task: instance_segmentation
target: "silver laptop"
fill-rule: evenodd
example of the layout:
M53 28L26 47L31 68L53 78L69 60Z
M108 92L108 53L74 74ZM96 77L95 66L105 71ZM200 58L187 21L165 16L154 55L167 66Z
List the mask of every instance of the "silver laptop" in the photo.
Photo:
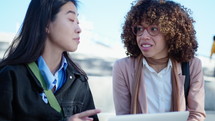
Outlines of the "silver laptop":
M179 112L170 112L162 113L146 114L137 114L133 115L133 114L128 115L124 115L114 116L109 118L108 121L187 121L189 115L189 111L181 111Z

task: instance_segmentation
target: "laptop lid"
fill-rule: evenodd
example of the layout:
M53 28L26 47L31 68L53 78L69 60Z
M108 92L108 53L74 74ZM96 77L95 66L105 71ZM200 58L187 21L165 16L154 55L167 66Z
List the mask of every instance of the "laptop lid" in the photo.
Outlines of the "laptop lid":
M114 116L109 118L108 121L187 121L189 115L189 111L183 111L179 112L171 112L161 113L145 114L136 114L124 115Z

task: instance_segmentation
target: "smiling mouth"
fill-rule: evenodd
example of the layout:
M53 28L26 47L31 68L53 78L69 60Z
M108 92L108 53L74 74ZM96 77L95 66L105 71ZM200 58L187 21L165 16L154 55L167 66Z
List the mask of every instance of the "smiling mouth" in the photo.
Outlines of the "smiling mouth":
M152 47L152 45L148 44L142 44L141 47L148 48L148 47Z
M151 47L153 45L142 45L142 47Z

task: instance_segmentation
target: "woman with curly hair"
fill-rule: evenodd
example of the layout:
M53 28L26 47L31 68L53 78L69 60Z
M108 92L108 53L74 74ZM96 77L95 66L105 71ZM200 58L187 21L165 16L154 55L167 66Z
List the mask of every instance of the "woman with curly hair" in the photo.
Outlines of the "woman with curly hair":
M198 58L195 57L195 52L197 51L198 45L195 34L196 34L193 24L195 22L190 15L191 11L178 3L166 0L139 0L135 3L132 6L126 17L121 36L124 47L127 49L126 53L128 57L116 61L113 68L113 91L116 115L136 113L154 113L176 111L183 111L187 110L190 112L188 121L202 121L205 119L204 102L204 83L201 62ZM185 97L184 92L185 75L182 75L182 70L181 66L182 62L188 62L189 66L189 72L190 84L187 98Z

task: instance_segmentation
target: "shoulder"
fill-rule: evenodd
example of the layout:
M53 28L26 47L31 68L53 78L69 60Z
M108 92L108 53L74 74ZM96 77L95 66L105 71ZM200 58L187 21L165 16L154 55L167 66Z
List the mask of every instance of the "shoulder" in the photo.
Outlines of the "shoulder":
M0 68L0 85L5 87L2 87L6 90L7 90L11 91L13 87L14 86L23 85L23 84L27 85L26 80L27 82L26 75L26 70L27 70L25 66L23 65L7 65Z
M25 65L6 65L2 67L0 67L0 72L5 71L14 71L18 69L18 70L21 69L26 68Z
M201 60L197 57L193 57L195 58L191 59L190 64L190 66L199 66L197 65L201 66L202 64L201 65Z
M122 58L118 60L116 60L113 66L113 75L116 75L129 74L133 73L135 69L135 64L136 58L130 57L124 57L126 58Z
M20 74L27 70L26 66L24 65L7 65L0 68L0 76L4 76L6 74L10 74L8 73L13 74Z
M198 74L203 73L202 67L202 63L200 59L198 57L194 57L190 62L189 64L190 66L190 71L191 75L194 74L194 75Z
M130 57L127 57L119 59L114 62L114 67L119 66L128 66L134 63L135 59L135 58Z

